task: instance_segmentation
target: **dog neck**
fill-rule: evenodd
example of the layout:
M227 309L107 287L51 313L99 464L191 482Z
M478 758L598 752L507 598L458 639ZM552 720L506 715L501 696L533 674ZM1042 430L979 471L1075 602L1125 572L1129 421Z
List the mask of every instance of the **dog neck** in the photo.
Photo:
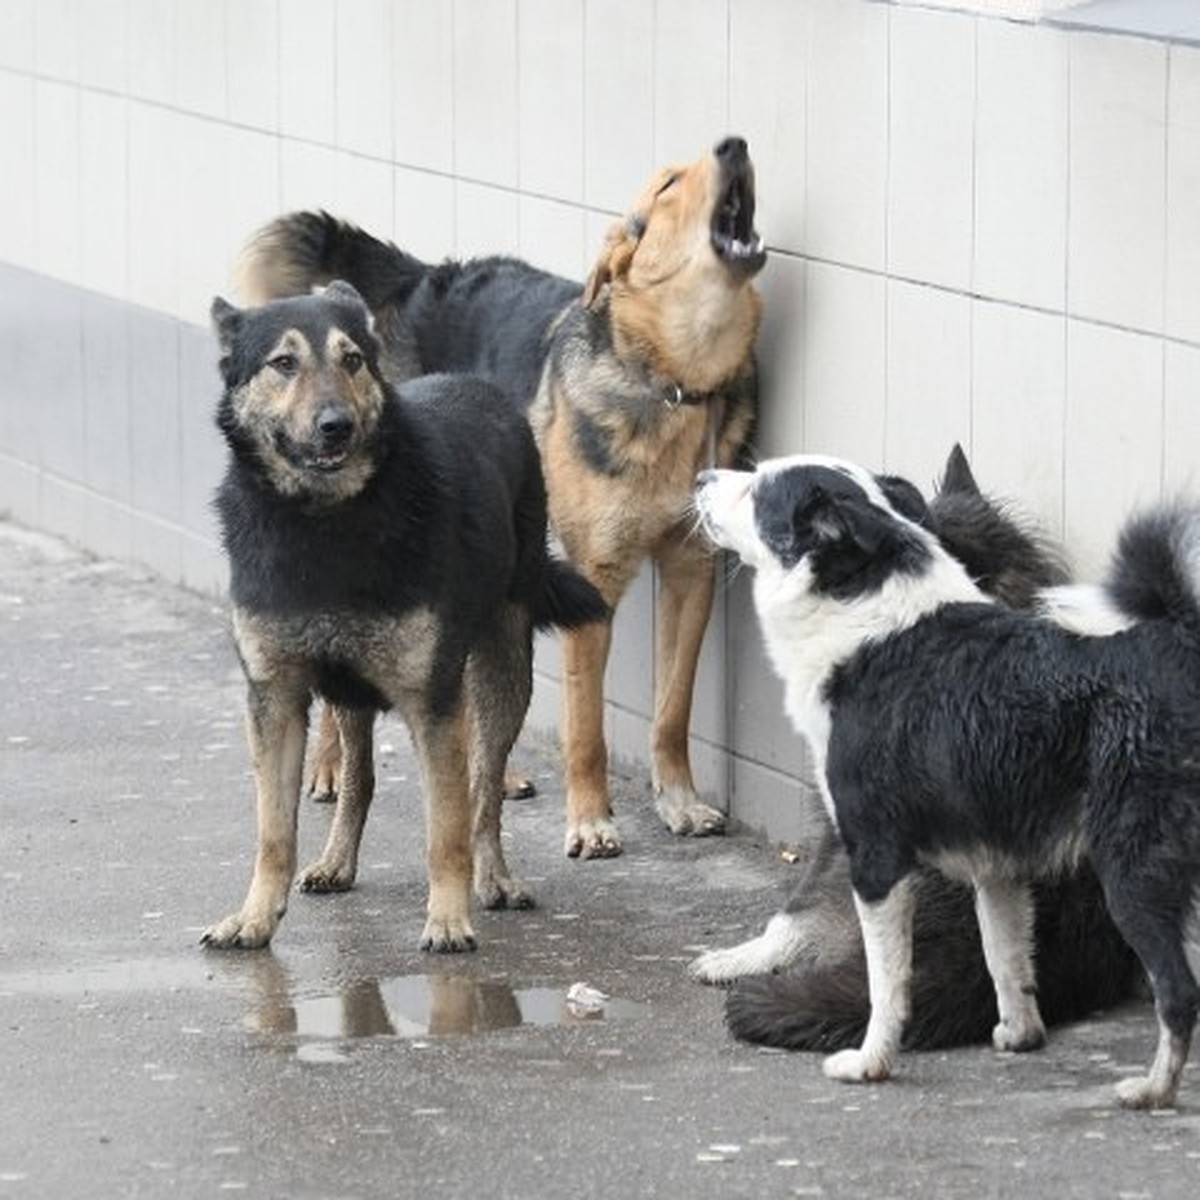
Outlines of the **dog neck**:
M696 397L685 402L698 403L725 384L744 367L747 349L755 340L761 316L761 299L749 284L721 289L706 303L686 302L653 304L619 284L613 284L609 298L613 327L613 344L620 358L640 360L672 391L683 397Z
M824 699L826 685L834 670L866 646L897 634L948 604L989 602L961 565L930 538L932 557L930 567L918 574L899 574L889 577L877 590L847 601L814 591L812 573L807 561L788 572L767 567L760 568L754 579L754 599L771 663L785 683L785 709L796 728L816 746L828 735L828 707Z

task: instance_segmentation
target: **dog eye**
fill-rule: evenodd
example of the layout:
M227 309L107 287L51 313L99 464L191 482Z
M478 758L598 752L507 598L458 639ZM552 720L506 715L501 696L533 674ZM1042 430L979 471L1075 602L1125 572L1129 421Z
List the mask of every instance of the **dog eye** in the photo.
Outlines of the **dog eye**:
M358 372L363 365L364 360L362 354L356 351L347 351L342 358L342 366L348 373L352 375Z
M661 196L676 184L679 179L679 175L673 172L659 188L657 195Z
M289 354L280 354L268 361L268 365L282 376L289 377L295 374L298 368L298 361L295 355Z

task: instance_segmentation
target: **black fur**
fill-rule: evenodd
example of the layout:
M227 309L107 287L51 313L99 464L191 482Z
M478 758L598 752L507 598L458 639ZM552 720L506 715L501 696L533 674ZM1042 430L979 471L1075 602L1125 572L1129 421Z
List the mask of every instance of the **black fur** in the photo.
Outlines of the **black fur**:
M1044 1037L1041 1015L1033 1004L1034 955L1023 934L1023 891L1032 880L1055 881L1085 859L1096 873L1111 919L1144 966L1154 995L1160 1035L1155 1060L1146 1076L1121 1081L1116 1090L1125 1106L1160 1107L1174 1102L1200 1007L1200 986L1187 948L1200 918L1200 759L1200 509L1164 508L1130 522L1123 531L1104 591L1130 622L1122 631L1083 636L1039 615L972 600L961 574L929 542L930 568L903 587L902 607L893 607L867 572L837 598L798 609L779 583L793 562L808 561L810 574L796 584L811 596L831 595L822 561L857 561L865 545L876 544L886 565L892 549L877 527L893 523L900 538L915 528L878 499L864 473L844 468L853 481L846 497L828 490L825 463L784 460L762 465L750 491L715 472L702 482L698 503L705 525L721 544L743 547L772 581L756 598L769 649L786 683L789 713L821 753L825 791L849 860L849 877L880 967L863 1049L827 1060L826 1072L840 1079L886 1079L911 995L903 952L911 932L911 909L895 896L926 864L973 882L986 909L979 918L996 937L992 979L1008 1001L993 1039L1004 1049L1033 1049ZM795 546L772 546L768 564L762 565L763 529L791 519ZM828 493L822 504L799 508L784 501L809 491ZM733 498L750 495L755 527L742 525ZM802 655L793 648L806 633L828 649ZM818 718L809 698L817 687L825 713ZM972 1003L954 982L953 1003Z
M988 1041L997 1019L995 994L983 957L970 888L927 870L919 877L914 924L913 1015L906 1030L906 1047L927 1050ZM1061 554L1027 521L980 491L960 446L953 447L940 484L927 509L918 491L905 481L880 480L891 503L908 517L922 522L968 568L983 589L1014 608L1029 607L1039 589L1068 581ZM1051 1025L1074 1021L1127 1000L1137 992L1143 976L1139 961L1113 925L1092 869L1084 862L1073 875L1035 886L1039 1002L1044 1020ZM783 1048L829 1052L859 1044L869 1016L866 965L859 942L849 954L841 946L813 948L818 961L798 964L792 973L742 978L727 995L726 1019L731 1032L741 1040ZM812 914L830 906L851 906L849 863L835 830L825 829L810 865L782 910L792 915Z
M533 267L517 259L498 256L431 265L324 212L297 212L279 220L277 237L286 242L290 259L305 277L351 279L386 330L402 335L413 358L410 374L440 373L471 374L491 380L522 408L533 400L548 352L548 335L553 321L583 291L580 284Z

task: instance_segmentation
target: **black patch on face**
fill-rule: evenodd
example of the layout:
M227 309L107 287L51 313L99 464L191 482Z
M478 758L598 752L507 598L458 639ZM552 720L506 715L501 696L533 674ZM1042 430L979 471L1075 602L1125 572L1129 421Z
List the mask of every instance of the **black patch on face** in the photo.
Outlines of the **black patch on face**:
M888 511L875 505L854 478L834 468L813 466L794 468L763 476L755 485L755 518L760 538L787 570L795 567L806 555L811 557L815 591L843 600L877 591L888 578L898 573L918 574L928 563L931 555L917 532Z

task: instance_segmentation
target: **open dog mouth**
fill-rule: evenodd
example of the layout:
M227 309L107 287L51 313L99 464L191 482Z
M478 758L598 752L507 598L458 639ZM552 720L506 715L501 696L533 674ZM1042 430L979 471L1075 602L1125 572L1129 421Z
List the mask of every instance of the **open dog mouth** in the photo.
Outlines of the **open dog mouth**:
M747 163L731 172L713 217L711 240L715 252L727 265L749 274L757 272L766 262L766 250L763 240L754 229L755 200L752 170Z
M340 469L345 463L348 457L348 453L345 449L333 452L324 452L311 455L306 458L304 464L308 469L323 474L331 473Z

